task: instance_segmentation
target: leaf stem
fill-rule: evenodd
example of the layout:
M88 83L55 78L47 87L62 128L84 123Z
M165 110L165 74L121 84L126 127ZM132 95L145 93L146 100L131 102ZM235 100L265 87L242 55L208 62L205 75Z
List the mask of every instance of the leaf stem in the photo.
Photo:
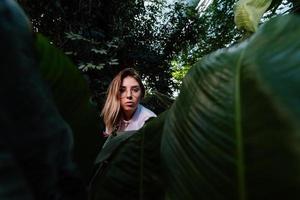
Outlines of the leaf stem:
M144 166L143 165L144 149L144 131L142 131L141 145L140 160L140 180L139 195L139 200L143 200L143 170Z
M244 153L243 135L242 131L242 127L241 104L241 90L240 86L241 82L241 64L245 53L245 49L243 49L240 56L238 60L236 71L235 88L235 127L237 143L236 149L237 153L237 168L238 172L237 176L238 192L238 199L241 200L246 200L246 189L245 174Z

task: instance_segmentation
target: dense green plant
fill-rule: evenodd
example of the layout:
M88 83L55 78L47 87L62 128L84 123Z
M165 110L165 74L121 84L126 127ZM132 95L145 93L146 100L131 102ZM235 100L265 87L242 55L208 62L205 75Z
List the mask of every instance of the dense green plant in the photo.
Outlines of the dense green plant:
M104 130L104 126L99 116L100 110L96 105L93 105L90 96L90 92L86 81L78 69L66 55L60 50L55 47L47 38L40 34L36 34L36 47L38 55L39 64L38 66L44 81L46 81L51 91L55 103L60 113L64 119L72 128L74 140L74 144L73 157L81 172L85 179L88 179L92 172L93 163L97 153L102 145L104 139L101 131ZM152 91L151 93L147 93L146 97L143 99L143 103L158 113L160 113L169 108L174 101L167 96L156 91Z
M128 139L113 152L111 150L117 142L125 136L121 134L115 137L111 142L107 144L106 148L101 151L101 159L106 157L111 154L109 158L110 162L106 169L96 177L92 185L92 189L90 192L91 199L159 199L163 198L166 185L163 181L164 173L161 167L160 152L160 146L164 123L167 116L167 112L163 112L156 120L152 120L145 125L144 128Z
M134 67L139 70L143 78L148 80L146 83L147 87L158 90L161 92L171 94L172 81L168 64L166 57L172 53L172 48L168 46L168 51L162 54L165 43L173 44L175 35L170 38L173 33L179 36L187 34L180 31L186 24L186 20L178 22L178 15L182 13L184 9L183 5L178 5L177 10L169 9L168 13L163 13L163 8L167 9L164 0L138 1L129 0L127 1L99 1L91 1L87 4L79 0L71 2L55 1L30 1L18 0L30 16L35 30L46 35L58 46L71 56L74 61L88 76L90 80L90 85L97 100L101 101L104 97L103 93L106 89L113 76L122 68L127 67ZM163 17L170 18L170 22L160 21L160 17ZM180 42L185 43L190 36ZM196 27L188 31L190 32L196 30Z
M96 199L162 199L286 199L299 198L299 147L300 128L298 124L300 117L299 104L300 100L299 91L300 80L299 59L300 43L298 39L300 28L294 25L300 23L299 17L287 16L273 20L262 27L251 38L240 45L218 51L204 58L191 69L184 80L181 93L171 108L164 114L150 122L122 145L114 154L105 174L97 178L94 186ZM40 199L45 195L65 190L74 198L80 198L76 194L80 189L57 188L55 182L60 178L56 172L72 171L69 153L70 149L69 136L68 127L61 119L53 105L41 79L32 66L38 66L33 55L32 38L29 31L29 27L22 14L12 19L8 12L1 12L1 35L2 75L3 87L0 91L4 94L1 100L3 126L1 148L3 176L0 189L0 195L4 198L13 197L17 199ZM88 120L83 114L88 106L88 94L79 73L63 55L51 46L45 38L37 35L37 49L40 60L41 72L53 90L59 110L66 120L74 117L81 127ZM60 181L64 187L70 181L69 177ZM75 90L68 93L62 85ZM87 135L80 134L78 139L85 140ZM64 80L64 73L71 75ZM82 99L76 99L78 91ZM79 118L74 112L82 114ZM14 74L13 79L7 74ZM66 164L62 170L61 164Z
M0 121L0 171L1 175L0 186L0 199L30 200L34 199L38 200L57 199L79 199L81 200L85 198L85 189L74 165L72 161L72 133L68 124L63 120L54 103L51 95L47 87L38 70L38 63L36 59L34 40L30 24L28 19L15 1L7 0L0 0L0 52L1 58L0 77L1 85L0 90L1 94L0 105L1 114Z
M299 91L300 76L299 72L299 58L300 44L297 39L300 29L293 25L299 23L299 17L286 16L272 21L265 25L249 40L239 46L217 52L203 59L198 65L193 67L185 79L182 93L170 111L164 129L162 144L161 148L164 162L167 167L169 188L166 195L171 199L259 199L282 198L291 199L299 196L297 187L299 183L298 174L299 163L297 147L299 134L299 105L300 100Z
M295 16L287 16L274 19L267 23L256 32L251 38L237 46L220 50L204 58L191 68L184 80L180 95L168 112L161 118L154 119L144 128L139 131L116 151L106 172L97 178L95 189L98 195L97 199L132 199L132 197L143 199L154 198L145 192L157 187L156 183L164 183L164 197L160 191L155 198L175 199L240 199L292 199L299 198L299 170L300 166L299 153L300 129L299 125L300 115L300 56L300 43L298 39L300 28L294 24L300 24L300 18ZM145 167L148 162L154 162L163 169L163 173ZM159 177L152 185L147 183L148 177ZM152 152L146 147L153 145ZM161 152L156 152L159 145ZM161 124L159 130L156 124Z
M173 74L179 86L181 85L180 79L176 78L177 71L178 72L185 75L186 69L192 66L200 59L204 56L221 48L227 47L232 45L238 41L241 35L236 28L234 22L234 15L233 8L236 1L234 0L214 0L205 10L200 13L193 8L194 12L190 12L191 16L192 23L201 27L200 29L198 28L197 36L193 43L189 43L189 45L179 51L177 55L171 60L179 65L173 66Z
M67 56L60 50L50 43L50 41L41 34L36 34L36 46L39 64L38 67L43 79L48 85L58 110L64 119L72 128L74 140L74 159L82 173L87 178L91 173L94 157L95 159L96 153L103 142L103 138L101 136L101 132L104 128L98 113L97 106L92 104L92 102L90 98L91 94L89 90L87 82L77 68Z
M239 37L233 21L233 5L236 0L221 0L213 1L212 5L202 15L195 10L195 5L189 6L182 0L175 1L168 5L166 0L141 0L135 1L131 0L123 1L112 0L92 1L86 3L80 0L70 1L64 1L18 0L30 17L35 31L43 33L57 46L70 55L72 59L88 76L90 80L90 86L96 99L100 102L104 97L104 92L113 76L124 66L135 66L146 81L148 89L156 90L168 95L172 94L174 88L178 89L180 85L172 80L172 72L178 70L172 68L171 61L177 60L181 57L185 66L191 66L201 57L211 52L229 45Z

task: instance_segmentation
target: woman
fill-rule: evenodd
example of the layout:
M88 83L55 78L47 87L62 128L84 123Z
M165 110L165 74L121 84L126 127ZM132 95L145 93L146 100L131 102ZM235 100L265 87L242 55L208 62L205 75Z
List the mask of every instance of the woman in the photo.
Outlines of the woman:
M145 89L137 72L131 68L126 68L118 73L116 77L112 81L109 86L107 93L107 98L102 111L101 114L103 116L106 127L105 136L109 136L102 147L103 150L114 137L113 137L117 131L126 131L137 130L141 128L149 118L157 116L154 113L140 104L140 100L145 96ZM90 199L99 199L103 194L98 193L98 188L102 185L101 178L110 162L110 156L113 154L108 154L107 151L100 151L95 161L95 169L93 175L90 180L89 187L90 195ZM118 139L107 149L112 152L116 150L123 140ZM120 135L123 139L131 136L133 133L131 132Z
M103 117L106 128L105 135L108 136L118 131L124 131L137 130L141 128L148 119L152 117L156 117L155 113L141 105L140 104L140 100L144 97L145 93L145 89L140 77L138 73L134 69L130 68L126 68L118 73L109 86L108 91L107 98L101 114Z

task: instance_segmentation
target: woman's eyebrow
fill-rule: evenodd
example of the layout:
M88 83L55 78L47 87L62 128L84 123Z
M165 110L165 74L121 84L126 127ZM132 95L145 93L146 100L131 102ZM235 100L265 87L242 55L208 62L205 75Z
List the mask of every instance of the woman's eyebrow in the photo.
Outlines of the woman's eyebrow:
M122 85L121 88L131 87L132 88L139 88L140 86L139 85L127 86Z

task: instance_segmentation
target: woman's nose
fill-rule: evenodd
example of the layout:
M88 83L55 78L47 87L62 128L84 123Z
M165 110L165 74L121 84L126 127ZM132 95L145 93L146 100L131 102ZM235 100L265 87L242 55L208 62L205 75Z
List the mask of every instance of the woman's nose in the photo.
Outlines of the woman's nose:
M126 92L126 96L128 99L132 99L132 91L130 90Z

